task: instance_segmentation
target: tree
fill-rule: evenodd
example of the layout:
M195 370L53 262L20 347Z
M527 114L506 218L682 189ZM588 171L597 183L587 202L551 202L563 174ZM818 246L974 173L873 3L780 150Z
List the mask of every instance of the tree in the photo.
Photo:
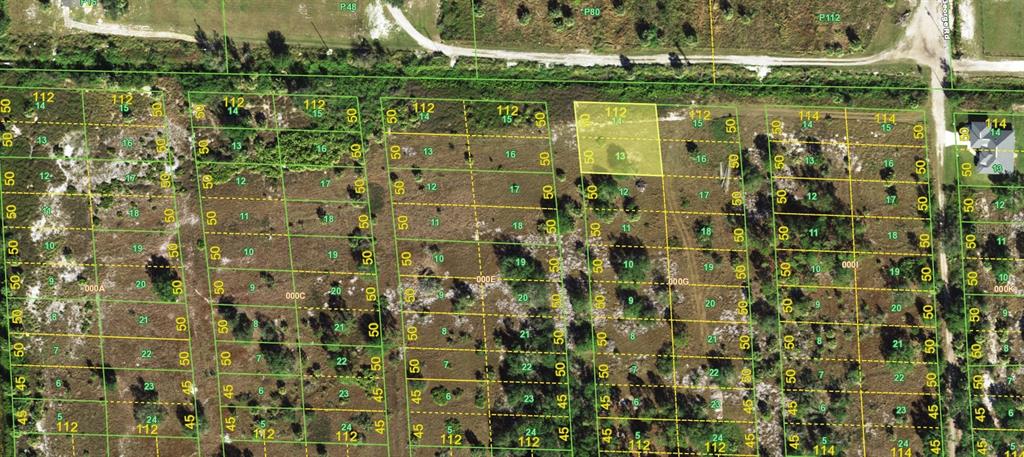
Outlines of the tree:
M154 290L162 301L173 302L177 301L177 296L174 283L180 279L176 269L172 268L169 260L161 256L152 255L147 263L145 267L146 271Z
M112 19L116 19L122 15L127 11L129 4L128 0L99 0L102 6L105 14Z
M531 13L528 7L524 4L519 4L516 11L516 15L518 20L520 24L525 25L529 24L532 17Z
M272 55L276 57L287 55L289 50L289 47L283 34L279 31L274 30L268 32L266 42Z
M628 283L625 287L635 288L638 283L648 280L648 274L650 270L650 261L647 249L639 246L643 246L643 241L638 238L630 236L621 232L609 250L609 259L612 267L621 282Z

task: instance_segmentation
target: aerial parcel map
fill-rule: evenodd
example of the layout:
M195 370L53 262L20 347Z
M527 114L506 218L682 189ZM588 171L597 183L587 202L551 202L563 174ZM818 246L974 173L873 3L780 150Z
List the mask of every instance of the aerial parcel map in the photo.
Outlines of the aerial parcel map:
M1024 0L0 0L0 393L0 457L1024 457Z

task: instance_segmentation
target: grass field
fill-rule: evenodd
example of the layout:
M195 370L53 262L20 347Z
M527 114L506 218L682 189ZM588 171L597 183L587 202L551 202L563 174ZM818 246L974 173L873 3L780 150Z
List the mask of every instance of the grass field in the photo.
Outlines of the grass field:
M518 0L514 1L480 0L408 0L402 6L409 21L424 34L453 44L517 50L549 49L636 53L653 52L754 54L768 52L787 54L825 54L870 53L889 47L902 33L901 21L911 11L908 0L839 1L823 6L816 3L764 0L758 2L657 0L620 1L616 0ZM264 43L271 31L281 32L285 42L310 46L348 47L364 38L379 39L385 47L412 48L417 45L396 27L384 8L384 0L270 0L258 2L243 0L159 2L155 0L132 0L124 11L113 13L98 6L73 6L70 18L87 24L124 26L142 31L173 32L192 36L201 29L211 39L224 34L238 42ZM61 9L31 0L11 0L12 33L35 33L41 30L62 31ZM1005 22L1004 30L1021 30L1010 18L1019 16L1023 6L1005 1L989 0L986 18ZM995 54L1015 53L1016 41L995 37L985 47ZM1016 14L1001 14L1007 8L1014 8Z
M716 50L734 53L780 52L790 54L813 53L843 53L874 49L874 42L885 44L893 41L900 33L899 21L910 10L906 0L854 2L795 2L780 0L745 2L718 0L711 2L641 0L632 2L609 0L566 0L545 2L540 0L497 1L487 0L476 2L475 8L470 0L444 0L441 5L440 28L444 39L465 44L475 42L482 47L566 49L588 49L605 52L626 51L630 52L676 50L681 53Z
M978 0L978 20L977 29L982 35L983 54L994 56L1024 56L1024 2L1009 0Z
M382 40L383 44L401 47L413 45L393 25L384 11L382 2L371 0L268 0L256 2L245 0L225 0L221 1L185 0L171 3L154 0L133 0L123 12L113 15L99 6L78 6L77 0L70 13L71 19L88 24L106 25L114 24L146 31L179 33L193 36L201 29L209 39L225 34L237 42L265 43L269 32L276 31L283 35L285 42L311 46L348 47L364 38ZM34 0L12 0L9 7L14 19L13 33L38 32L41 27L58 30L63 28L60 9L53 6L43 7ZM430 33L436 11L436 2L419 1L406 4L406 10L417 26Z
M156 30L169 31L192 35L200 28L208 34L221 31L222 27L220 2L214 2L198 0L187 0L179 2L175 2L175 6L171 8L166 7L166 3L154 0L140 0L131 3L126 13L115 22L123 24L147 27ZM77 8L72 11L72 18L86 23L111 22L109 18L104 16L101 8L93 8L87 9Z
M321 44L320 38L329 45L340 46L348 45L360 36L367 36L371 27L369 23L367 5L372 2L364 1L340 2L336 0L307 0L298 2L285 0L271 0L256 2L245 0L224 0L224 15L226 23L226 35L244 41L259 41L267 38L267 31L279 30L288 41L306 44ZM339 5L348 3L357 4L356 11L343 10Z

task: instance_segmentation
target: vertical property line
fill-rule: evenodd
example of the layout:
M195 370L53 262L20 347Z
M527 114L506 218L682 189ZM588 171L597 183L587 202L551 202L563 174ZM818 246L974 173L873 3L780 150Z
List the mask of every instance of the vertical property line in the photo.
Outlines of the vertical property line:
M742 196L742 212L744 236L743 240L744 254L744 263L747 273L747 278L745 282L745 291L747 295L747 311L748 327L750 334L750 351L751 387L750 391L753 395L752 413L754 417L754 454L760 456L759 424L760 420L757 404L757 388L755 352L754 348L755 342L755 332L752 307L752 270L749 257L750 249L749 242L750 234L747 221L747 205L746 200L747 196L745 172L743 165L744 159L744 154L739 131L739 116L738 109L734 107L733 112L736 116L736 126L737 152L739 160L739 180Z
M475 178L473 168L474 159L471 147L467 102L463 99L461 102L463 113L468 162L468 169L470 178L474 231L479 275L484 277L484 271L481 248L480 228L475 187ZM486 295L482 293L480 297L483 340L484 368L487 409L488 438L487 447L489 454L493 453L493 430L491 413L492 403L490 390L492 382L489 371L488 343L487 314Z
M184 253L180 230L180 214L177 199L177 188L172 171L174 162L170 145L168 147L164 162L165 172L168 176L171 193L171 200L175 214L174 233L178 246L179 257L178 262L181 268L181 279L183 290L182 296L184 312L187 324L186 333L189 353L193 361L189 364L192 380L192 400L196 420L195 425L195 438L198 454L202 456L201 447L201 419L199 415L199 401L196 393L195 358L192 343L192 330L190 308L188 298L188 282L186 276L186 266L184 260ZM164 112L163 116L165 128L170 132L170 124L166 112L167 106L165 100L165 92L160 92L160 102ZM159 441L157 436L157 453L159 457Z
M387 442L387 456L391 457L391 439L389 405L387 394L386 363L383 322L381 306L382 298L380 287L378 264L379 260L376 254L376 239L374 229L374 219L369 182L369 175L367 166L369 149L365 142L361 107L358 97L352 97L356 104L356 110L358 122L360 144L363 148L362 164L358 167L366 184L366 195L365 199L370 235L370 244L374 259L373 265L374 283L376 290L376 299L374 304L377 310L377 321L380 328L378 334L378 347L381 360L381 372L380 376L382 392L385 427L385 438ZM352 446L346 445L346 455Z
M713 0L708 0L709 25L711 53L712 75L712 84L717 84L717 75L714 38L714 17Z
M777 331L779 362L778 360L780 395L780 413L781 427L783 434L783 455L788 457L790 446L788 442L788 435L786 413L784 407L786 395L785 371L782 323L783 318L781 310L782 292L779 286L778 261L778 228L776 216L776 179L774 173L774 162L772 154L772 127L768 117L768 109L765 105L764 110L765 126L768 132L768 162L767 166L771 192L770 199L772 207L772 223L773 257L774 263L773 280L775 288L776 298Z
M931 174L935 173L929 162L931 156L930 147L930 139L928 135L928 117L927 112L922 110L920 113L924 122L923 138L927 188L929 227L929 235L931 240L930 249L930 267L932 271L932 277L931 298L935 309L934 322L936 348L934 357L936 374L936 394L938 409L938 417L937 421L942 452L946 450L943 408L943 394L941 368L942 329L942 320L940 314L940 307L935 305L937 301L936 286L936 276L938 272L936 267L935 246L939 241L935 237L934 208L934 203L932 199L932 181ZM970 396L970 388L968 388L968 396ZM959 209L959 199L956 205ZM943 155L944 150L938 152Z
M860 374L858 396L859 394L862 455L867 455L868 449L866 445L866 429L864 417L864 384L865 378L863 364L861 342L861 326L859 296L856 232L856 216L854 203L852 166L853 157L850 139L848 109L844 108L845 145L847 150L847 167L848 175L846 180L848 185L850 213L852 259L853 263L853 281L854 303L858 369Z
M602 443L600 439L601 421L599 395L599 383L597 375L597 357L598 353L596 323L598 316L593 303L593 280L591 267L592 263L591 250L591 237L589 231L589 219L590 207L585 184L585 174L583 169L582 146L579 141L579 123L578 110L579 102L573 101L573 112L574 118L573 127L576 131L577 145L577 162L580 168L580 181L576 190L582 194L583 210L583 229L585 244L585 250L586 266L584 270L587 274L588 304L591 321L591 340L594 419L595 432L598 434L596 454L600 457L602 450Z
M660 132L660 121L657 104L650 104L654 111L655 138L658 146L658 158L661 182L663 230L664 234L663 249L666 262L665 271L667 279L672 277L672 261L671 257L667 198L667 181L665 176L662 149L662 140ZM674 326L675 318L674 308L673 285L669 284L666 290L669 315L670 340L671 350L672 373L673 411L674 411L673 426L675 437L675 452L681 451L678 395L679 383L677 366L676 337Z
M957 209L960 238L957 243L960 248L961 270L961 282L963 309L965 342L963 355L967 381L969 385L967 399L968 420L970 424L971 446L971 454L976 455L975 419L972 413L974 402L973 397L974 389L971 383L973 376L970 350L972 338L970 322L966 276L966 248L964 244L964 215L962 206L963 198L961 194L961 184L960 154L961 150L959 137L957 133L957 139L954 151L957 165L956 173L956 184L957 200L954 205ZM954 112L952 118L952 126L956 132L957 113Z
M475 17L477 0L470 0L470 13L472 28L472 34L474 54L474 69L475 77L479 79L479 67L478 50L477 31ZM467 141L468 143L468 136Z
M14 366L12 353L11 326L12 325L10 300L11 290L9 286L10 282L8 270L8 258L6 231L7 219L5 215L0 222L0 237L3 243L2 253L4 283L0 289L3 293L6 314L7 318L5 324L7 331L7 361L10 368L8 379L8 390L10 406L10 432L6 435L10 436L12 454L17 455L17 434L16 430L17 420L14 414L16 410L14 399L15 395L14 380ZM4 182L0 178L0 208L5 207L4 200ZM0 174L3 174L3 162L0 160ZM72 446L74 446L74 435L72 435Z
M186 97L190 128L193 144L191 144L193 164L195 171L196 186L198 196L197 201L201 222L203 248L202 253L206 269L207 283L207 290L212 298L209 302L211 323L216 323L216 302L212 300L213 296L213 280L210 272L209 245L207 234L204 205L202 196L203 192L202 177L200 170L200 161L195 147L196 135L196 129L194 123L195 114L191 98L192 92L187 92ZM219 438L221 451L225 453L224 426L222 395L221 371L219 363L215 360L214 365L216 380L216 394L220 432ZM218 336L215 324L212 330L212 340L215 356L220 354L218 346Z
M565 275L563 238L560 232L561 224L561 215L559 209L556 177L554 166L554 149L551 137L551 123L549 107L547 102L543 102L544 111L546 118L546 125L549 159L549 170L552 186L555 217L555 241L559 256L559 283L564 291L564 279ZM570 362L568 346L568 331L563 344L563 356L566 366L566 382L567 406L570 452L570 457L575 455L573 428L572 397L572 390L571 379L569 375L572 366ZM572 306L567 296L562 301L562 307L568 304L571 316Z
M289 264L292 287L292 292L297 292L295 267L292 242L291 237L285 174L286 166L280 147L280 135L282 128L278 120L277 128L273 130L275 142L275 151L277 155L277 169L281 182L282 202L285 234L287 239ZM306 417L306 405L304 395L305 374L303 358L299 309L300 304L297 297L291 299L295 319L294 323L296 330L295 334L300 398L302 405L298 410L302 416L302 443L305 451L308 456L308 433ZM277 111L276 104L277 96L271 93L271 115L276 115Z
M79 91L80 106L82 115L82 128L84 136L83 141L85 157L86 187L86 196L88 200L89 228L93 259L94 282L97 287L95 298L97 305L97 318L99 334L100 364L101 382L103 390L104 426L104 435L106 446L106 456L110 457L109 403L107 398L106 371L102 318L102 299L99 290L100 282L98 268L99 261L95 237L95 216L94 201L92 191L93 186L91 174L91 151L89 145L88 117L85 108L85 89Z
M959 33L956 26L956 22L959 18L954 5L954 0L944 0L946 7L945 14L940 16L940 26L942 17L949 18L948 31L950 34L950 38L945 40L947 52L947 62L949 62L949 78L950 88L956 88L956 80L954 58L956 51L953 44L955 34ZM976 15L978 21L982 19L983 14ZM924 7L927 5L923 4L918 7ZM933 87L931 90L935 90Z
M387 123L387 116L384 106L384 98L382 97L378 100L380 108L383 141L386 151L386 167L388 175L388 190L390 203L389 207L391 216L396 276L396 290L402 295L402 276L399 261L398 234L396 222L394 198L393 192L394 187L391 183L391 156L388 138L390 133ZM406 408L407 430L406 444L409 457L413 457L414 447L412 429L411 410L407 393L403 401ZM402 353L406 365L408 357L405 320L406 316L405 301L401 299L402 306L400 323L401 327ZM408 366L403 366L402 372L405 383L402 389L408 391Z
M227 22L226 13L226 0L221 0L222 28L223 40L224 62L224 73L229 73L230 71L229 67L228 38Z

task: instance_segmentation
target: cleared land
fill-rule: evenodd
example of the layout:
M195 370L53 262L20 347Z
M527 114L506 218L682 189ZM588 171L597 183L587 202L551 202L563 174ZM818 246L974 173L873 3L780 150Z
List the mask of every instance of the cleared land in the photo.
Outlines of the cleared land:
M423 455L470 455L494 448L506 455L526 455L536 450L541 455L568 455L571 448L567 324L559 315L563 308L561 274L562 254L557 231L559 221L546 104L534 102L400 98L382 100L395 235L407 359L405 373L411 446L422 449Z
M979 237L967 251L965 291L982 317L966 323L935 292L933 197L925 112L894 109L921 101L910 96L832 98L830 93L751 95L723 86L707 93L684 86L642 91L637 84L484 86L472 81L363 85L357 79L315 78L299 93L251 88L252 81L216 75L150 90L0 89L0 167L9 336L7 392L14 393L16 455L156 455L244 455L380 456L389 442L392 455L550 457L565 455L754 455L767 448L792 455L944 455L952 445L941 432L947 418L963 417L964 442L1002 455L1011 449L1022 421L1009 395L1020 397L1021 371L983 366L1020 363L1019 243L1018 175L960 183L965 234ZM635 138L660 142L658 171L581 169L576 151L615 137L628 153ZM946 390L945 340L964 351L970 388ZM1012 113L987 118L1006 132L1019 123ZM986 411L969 438L965 430L979 407Z
M5 266L5 304L9 317L11 396L16 455L98 455L115 446L128 455L192 455L197 448L197 418L199 407L192 391L195 381L180 239L177 227L177 198L172 175L166 172L169 158L164 99L161 93L142 91L107 92L37 89L5 90L0 97L4 141L0 147L0 171L3 175Z
M122 26L143 31L172 32L214 39L224 35L239 42L267 42L269 32L280 32L284 42L314 46L328 46L349 47L363 38L387 40L392 29L380 2L365 0L311 0L291 1L281 0L249 1L245 0L160 2L155 0L133 0L122 10L115 11L76 0L70 10L71 19L87 24ZM55 6L42 6L34 0L13 0L8 7L23 26L15 25L11 31L24 33L36 31L36 25L45 24L60 27L60 9ZM410 14L430 10L418 4L410 7Z
M928 452L941 444L939 404L936 400L938 372L935 347L938 329L932 285L931 218L925 131L923 113L908 111L769 108L766 113L772 167L775 250L782 357L780 365L784 402L783 424L788 455L805 455L811 452L855 453L857 448L870 455L867 443L892 442L890 451L898 456Z
M694 51L726 50L736 53L774 51L786 53L839 53L854 52L893 40L899 33L898 23L910 12L905 0L856 2L793 2L781 0L766 0L751 2L673 0L665 1L646 0L627 2L621 0L555 1L530 0L508 1L486 0L474 3L469 0L447 0L442 3L439 21L442 39L464 44L476 42L479 46L524 49L588 49L596 51L677 50L682 54Z
M993 56L1024 56L1024 2L1005 0L978 0L978 4L980 24L976 28L982 35L983 54Z

